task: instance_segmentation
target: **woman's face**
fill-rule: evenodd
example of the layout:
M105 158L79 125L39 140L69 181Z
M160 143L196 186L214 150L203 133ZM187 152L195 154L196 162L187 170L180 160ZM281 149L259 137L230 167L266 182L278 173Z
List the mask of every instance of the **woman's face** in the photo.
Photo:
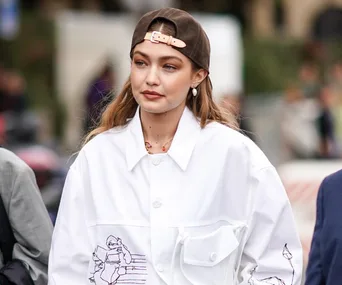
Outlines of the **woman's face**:
M191 61L181 53L173 48L162 43L154 43L146 40L137 45L134 50L131 66L131 79L132 91L135 99L140 106L142 111L157 114L164 113L184 107L189 89L197 82L198 78L197 72L193 72Z

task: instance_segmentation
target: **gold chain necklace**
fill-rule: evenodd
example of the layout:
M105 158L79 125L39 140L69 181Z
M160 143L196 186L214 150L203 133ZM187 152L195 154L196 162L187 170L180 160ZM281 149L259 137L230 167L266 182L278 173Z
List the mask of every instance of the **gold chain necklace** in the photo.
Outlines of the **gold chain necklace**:
M146 151L150 154L152 154L151 150L152 148L152 144L150 142L146 141L145 140L145 145ZM171 139L167 141L167 142L162 145L162 151L165 152L166 152L166 148L169 143L172 143L170 142L174 139L172 137Z

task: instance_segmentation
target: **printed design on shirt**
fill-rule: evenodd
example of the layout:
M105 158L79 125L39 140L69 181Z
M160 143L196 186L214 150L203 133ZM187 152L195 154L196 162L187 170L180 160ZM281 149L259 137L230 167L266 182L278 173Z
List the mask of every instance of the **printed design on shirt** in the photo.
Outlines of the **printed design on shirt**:
M256 270L258 266L256 266L252 269L251 274L251 276L247 282L251 285L287 285L285 281L276 276L269 277L262 279L257 279L253 277L254 273ZM293 283L295 272L294 268L292 264L291 260L293 256L291 252L289 250L287 246L287 244L285 244L283 248L282 254L284 258L288 260L290 265L292 269L292 276L291 285L293 285Z
M99 245L96 248L93 253L93 260L94 268L90 275L89 282L98 285L110 285L121 284L142 285L146 284L147 271L146 264L146 258L144 255L136 254L132 254L126 245L122 241L120 238L110 235L106 241L106 248Z

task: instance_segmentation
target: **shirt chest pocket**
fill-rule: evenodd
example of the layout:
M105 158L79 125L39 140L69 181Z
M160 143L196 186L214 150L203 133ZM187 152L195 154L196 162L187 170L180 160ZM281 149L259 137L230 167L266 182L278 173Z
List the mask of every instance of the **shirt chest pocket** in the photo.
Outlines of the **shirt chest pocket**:
M242 229L230 226L222 226L209 234L195 236L191 235L185 239L183 245L181 253L181 269L185 277L193 284L221 284L233 284L234 268L235 262L237 258L237 253L239 245L238 234Z

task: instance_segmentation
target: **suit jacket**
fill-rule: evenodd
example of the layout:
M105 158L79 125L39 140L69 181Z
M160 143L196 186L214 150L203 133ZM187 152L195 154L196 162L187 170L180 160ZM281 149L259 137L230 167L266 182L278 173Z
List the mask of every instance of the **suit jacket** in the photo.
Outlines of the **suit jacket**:
M47 285L47 275L48 257L51 244L52 229L53 229L51 221L38 189L33 171L21 160L11 152L0 147L0 193L17 243L14 245L12 258L22 260L27 267L35 285ZM0 251L0 268L3 268L2 259L2 254Z
M317 204L316 223L313 236L306 275L306 285L333 285L342 284L342 170L341 170L325 178L320 187L317 199Z

